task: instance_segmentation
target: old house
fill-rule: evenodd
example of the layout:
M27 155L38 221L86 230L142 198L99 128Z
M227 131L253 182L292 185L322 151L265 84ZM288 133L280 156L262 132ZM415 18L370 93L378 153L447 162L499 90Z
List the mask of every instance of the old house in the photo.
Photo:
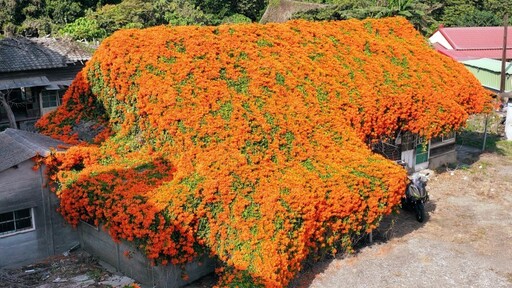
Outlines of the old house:
M77 232L68 224L56 210L58 206L57 196L45 186L44 166L34 169L35 163L32 159L38 155L47 156L53 148L57 148L62 143L46 136L29 132L7 128L0 135L0 267L15 265L21 265L27 263L66 251L79 243Z
M50 38L5 38L0 40L0 100L4 99L6 101L0 101L0 132L7 127L19 128L25 130L33 130L33 125L38 118L51 111L60 105L64 92L92 54L92 48L84 44L69 40ZM14 119L9 120L9 109ZM6 110L5 104L9 106Z

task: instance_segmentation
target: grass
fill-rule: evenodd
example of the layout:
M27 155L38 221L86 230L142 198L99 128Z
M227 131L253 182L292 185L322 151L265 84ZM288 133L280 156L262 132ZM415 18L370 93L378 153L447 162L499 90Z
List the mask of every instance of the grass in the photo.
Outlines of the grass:
M496 150L495 152L503 156L512 157L512 141L506 140L503 140L496 142Z
M504 139L500 136L496 134L488 134L486 141L485 150L486 152L495 153L501 156L512 157L512 141ZM481 133L464 131L457 135L457 145L461 145L473 147L481 149L483 145L483 137Z
M484 140L484 132L469 131L471 130L465 130L458 132L456 140L457 145L462 145L482 149ZM485 151L494 152L497 150L497 143L501 140L501 136L495 133L488 133L486 138Z

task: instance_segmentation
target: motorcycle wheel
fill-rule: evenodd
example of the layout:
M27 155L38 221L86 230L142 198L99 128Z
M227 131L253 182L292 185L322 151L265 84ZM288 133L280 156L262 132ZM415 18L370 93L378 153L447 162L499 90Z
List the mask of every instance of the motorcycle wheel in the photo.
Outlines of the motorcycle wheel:
M414 206L416 214L416 218L419 223L423 222L425 218L425 212L424 203L420 201L417 201Z

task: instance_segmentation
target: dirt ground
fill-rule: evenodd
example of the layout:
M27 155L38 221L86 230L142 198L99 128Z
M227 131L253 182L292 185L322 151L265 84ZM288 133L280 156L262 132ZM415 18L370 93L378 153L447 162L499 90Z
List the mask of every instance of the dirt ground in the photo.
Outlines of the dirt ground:
M373 233L373 243L367 243L358 248L354 255L343 255L308 266L288 286L297 288L310 287L319 288L360 287L512 287L512 157L491 153L481 154L466 150L460 150L463 161L456 166L440 169L432 175L427 186L431 199L426 205L428 216L424 223L417 222L412 212L405 211L385 218L380 228ZM83 251L77 251L68 256L57 256L40 263L16 269L0 271L0 287L37 287L42 288L65 287L112 287L123 282L117 278L112 282L104 282L118 276L99 265L98 261ZM188 286L189 288L212 287L215 282L215 276L208 276Z
M117 288L126 287L134 282L134 280L119 274L110 271L101 265L98 260L86 252L79 249L63 255L58 255L48 258L43 261L33 264L17 268L0 269L0 288L23 288L27 287L48 288L86 288L112 287Z

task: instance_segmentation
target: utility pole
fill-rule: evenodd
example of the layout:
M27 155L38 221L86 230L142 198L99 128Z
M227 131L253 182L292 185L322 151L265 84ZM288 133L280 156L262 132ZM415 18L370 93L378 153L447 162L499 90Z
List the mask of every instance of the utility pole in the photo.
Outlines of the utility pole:
M506 70L507 48L508 26L508 12L504 16L504 27L503 46L501 72L500 87L500 91L499 95L503 97L505 93L506 75ZM507 103L503 103L507 106L507 113L505 116L505 133L507 140L512 139L512 129L511 125L512 117L512 108L509 104L508 98L504 98L507 99Z
M505 100L504 96L506 80L506 70L505 72L506 66L507 52L508 20L508 16L507 12L504 16L504 23L503 44L502 57L501 68L500 89L498 94L501 102ZM512 136L512 132L509 127L509 122L511 111L509 111L510 107L508 107L508 100L507 103L504 103L505 107L507 107L507 113L505 116L505 135L508 141ZM487 133L488 116L486 116L485 123L484 139L483 144L482 151L484 151L486 143Z
M504 26L503 47L502 57L501 70L501 74L500 89L500 93L504 93L505 89L506 74L505 68L506 70L507 48L507 39L508 19L508 14L505 14L504 19Z

